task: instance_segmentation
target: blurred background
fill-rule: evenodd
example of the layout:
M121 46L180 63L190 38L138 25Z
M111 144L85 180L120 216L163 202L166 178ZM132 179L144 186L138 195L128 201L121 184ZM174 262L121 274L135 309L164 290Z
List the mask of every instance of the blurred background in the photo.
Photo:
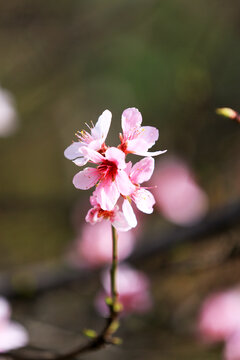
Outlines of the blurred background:
M137 107L142 113L144 125L157 126L161 137L153 150L169 150L156 161L157 174L152 185L161 183L155 194L157 203L155 214L140 219L141 229L134 234L136 251L142 247L161 241L161 234L184 231L204 221L206 215L240 200L240 124L214 114L216 108L226 106L239 110L240 56L240 2L233 0L194 1L186 0L149 0L117 1L95 0L44 1L13 0L0 3L0 160L1 165L0 188L0 262L2 295L12 294L13 315L27 327L33 344L49 348L60 345L68 346L78 340L80 331L85 327L100 328L102 321L94 309L94 299L101 286L99 278L100 270L89 270L87 281L74 273L75 281L36 295L35 271L47 274L60 266L83 268L83 253L76 259L76 242L81 235L86 213L89 208L89 193L77 190L72 186L72 177L80 168L64 158L63 151L75 138L75 132L86 128L85 123L96 122L99 115L107 108L113 113L113 120L106 144L118 145L122 110L129 107ZM222 346L209 347L201 344L196 333L196 319L202 301L210 292L238 285L240 270L239 257L222 261L231 250L239 247L240 224L215 236L205 235L196 243L189 242L140 260L134 265L148 276L152 295L152 306L146 314L133 314L123 319L120 333L125 345L89 355L89 359L146 359L221 359ZM190 182L190 190L184 186L178 192L178 176ZM161 193L162 188L172 198L170 206Z

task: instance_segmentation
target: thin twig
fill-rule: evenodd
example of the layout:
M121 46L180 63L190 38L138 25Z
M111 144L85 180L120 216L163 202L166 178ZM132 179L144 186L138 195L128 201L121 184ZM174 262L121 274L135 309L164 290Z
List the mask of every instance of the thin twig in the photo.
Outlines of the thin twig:
M108 305L109 306L110 316L106 319L106 323L103 329L99 334L95 336L87 343L83 345L82 344L71 350L67 352L62 354L58 354L54 352L47 352L40 350L35 351L22 348L17 350L6 352L1 353L1 357L2 357L14 360L64 360L71 359L76 356L87 352L94 351L100 349L108 344L116 344L116 338L113 337L113 335L116 331L118 327L118 320L119 312L118 299L117 284L116 280L118 259L117 244L117 240L118 238L116 229L112 227L112 264L110 272L111 282L111 300Z

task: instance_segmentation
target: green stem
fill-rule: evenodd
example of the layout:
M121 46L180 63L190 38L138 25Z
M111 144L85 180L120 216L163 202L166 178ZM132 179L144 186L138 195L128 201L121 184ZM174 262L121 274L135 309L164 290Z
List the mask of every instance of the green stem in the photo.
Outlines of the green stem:
M114 308L115 309L118 298L118 295L116 281L117 267L118 263L117 248L117 243L118 237L116 229L112 226L112 264L110 273L111 277L111 286L112 306L112 312L115 312Z

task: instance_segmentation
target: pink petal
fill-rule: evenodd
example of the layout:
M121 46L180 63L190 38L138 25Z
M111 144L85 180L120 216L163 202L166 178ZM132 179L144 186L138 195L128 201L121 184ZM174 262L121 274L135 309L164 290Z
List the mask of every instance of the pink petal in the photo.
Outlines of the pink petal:
M130 153L136 154L142 156L157 156L166 152L168 150L151 152L148 151L149 147L149 144L143 139L139 137L137 138L132 140L128 140L127 143L127 151L132 152Z
M149 214L153 212L153 205L155 204L155 200L151 192L145 189L139 189L134 193L133 198L134 202L135 202L138 209L143 212Z
M131 227L125 217L123 213L119 211L118 211L115 216L114 221L113 220L112 224L117 230L121 232L125 232L131 229Z
M131 181L127 174L123 169L122 171L118 171L115 181L117 185L117 187L119 191L122 195L127 196L133 193L134 192L136 187L135 186Z
M81 149L82 145L80 142L73 142L72 144L65 149L64 154L65 157L70 160L73 160L79 157L81 157L83 156L80 149Z
M101 162L106 159L98 152L88 147L85 146L81 148L81 150L82 154L94 163L96 163L96 164Z
M119 149L115 147L111 147L107 149L105 155L106 159L110 161L115 163L120 170L124 169L126 167L125 158L125 153Z
M150 126L144 126L146 127L141 127L139 135L140 138L144 140L148 143L148 148L151 148L155 143L158 140L159 136L159 132L157 128Z
M137 220L131 205L129 201L126 199L125 199L122 206L123 213L129 224L132 228L136 227L137 223Z
M130 153L138 154L140 152L146 152L148 149L149 148L147 142L139 137L136 138L131 140L127 140L127 151L132 152Z
M90 204L93 206L97 206L98 204L97 199L97 195L96 197L95 190L92 195L91 197L90 195Z
M96 150L94 151L99 151L101 148L103 142L101 141L103 140L97 139L96 140L92 140L89 144L85 145L86 146L91 149Z
M84 170L79 172L74 176L73 181L74 186L79 189L86 190L92 187L98 182L99 178L99 172L94 168L85 168Z
M142 122L142 117L140 112L135 108L129 108L125 110L124 111L122 115L121 122L124 136L126 136L133 131L137 130L140 126Z
M127 164L126 162L126 168L123 170L128 174L126 175L130 176L130 174L132 167L132 163L130 160Z
M106 138L110 127L112 115L110 111L109 110L105 110L98 119L98 120L95 126L91 131L91 135L96 139L100 139L103 144Z
M119 191L116 185L116 182L108 181L109 180L104 180L99 183L94 193L97 197L97 200L102 209L105 210L109 211L113 210L120 195Z
M136 163L133 167L130 174L130 177L133 183L138 184L140 184L144 182L149 180L151 178L154 168L154 159L150 157L146 157L148 158L145 158Z
M88 158L84 157L80 157L72 161L78 166L83 166L88 162Z
M101 222L102 220L102 218L100 217L98 217L100 207L94 206L96 207L94 207L90 209L89 210L85 218L86 222L88 222L93 225L98 222Z

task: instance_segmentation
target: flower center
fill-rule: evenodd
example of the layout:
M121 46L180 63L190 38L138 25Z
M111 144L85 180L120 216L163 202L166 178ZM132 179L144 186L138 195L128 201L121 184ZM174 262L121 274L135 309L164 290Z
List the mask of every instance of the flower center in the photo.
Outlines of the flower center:
M98 217L103 217L105 219L111 219L114 213L113 211L109 211L101 209L98 211Z
M97 168L100 173L101 179L110 179L113 181L115 180L117 173L117 165L113 162L106 160L104 160Z
M82 143L86 144L87 146L92 140L93 142L93 138L87 131L83 130L81 131L77 131L77 133L75 134L78 138L78 140Z

